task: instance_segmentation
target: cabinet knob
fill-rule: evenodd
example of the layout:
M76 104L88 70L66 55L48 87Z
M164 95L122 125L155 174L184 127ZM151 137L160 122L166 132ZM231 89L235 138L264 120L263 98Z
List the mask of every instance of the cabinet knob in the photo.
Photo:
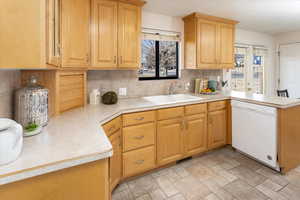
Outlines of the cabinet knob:
M114 64L117 64L117 56L114 56Z
M89 63L90 59L90 58L89 54L86 54L86 62Z

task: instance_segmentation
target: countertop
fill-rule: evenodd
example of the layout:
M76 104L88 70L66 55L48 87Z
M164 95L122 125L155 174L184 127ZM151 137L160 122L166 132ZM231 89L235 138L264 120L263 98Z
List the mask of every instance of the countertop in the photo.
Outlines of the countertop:
M7 165L0 166L0 185L6 184L55 171L86 163L110 157L113 154L112 147L101 126L104 123L124 113L126 113L170 107L221 100L231 99L280 108L287 108L300 105L300 100L275 97L267 97L262 95L248 94L241 92L231 92L215 95L194 95L194 98L177 101L167 101L155 102L143 97L138 98L126 99L120 100L118 104L114 105L88 105L85 107L66 112L59 116L53 117L40 135L24 138L24 145L23 150L19 158L15 161Z

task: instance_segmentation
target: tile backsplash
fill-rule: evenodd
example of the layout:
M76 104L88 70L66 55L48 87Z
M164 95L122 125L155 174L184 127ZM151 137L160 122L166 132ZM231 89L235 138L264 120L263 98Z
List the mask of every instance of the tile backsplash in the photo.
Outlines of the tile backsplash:
M13 94L15 89L19 87L20 83L20 71L16 70L0 70L0 117L12 118L13 116Z
M187 83L190 83L189 91L193 91L194 87L194 79L197 78L207 77L208 78L213 77L222 76L222 70L182 70L181 73L180 79L174 80L154 80L138 81L137 71L88 71L88 93L93 89L99 89L103 92L108 91L114 91L118 93L119 88L127 88L127 96L121 97L119 98L129 98L142 96L146 96L167 94L170 83L176 81L178 87L176 87L176 92L179 93L185 92L185 90Z

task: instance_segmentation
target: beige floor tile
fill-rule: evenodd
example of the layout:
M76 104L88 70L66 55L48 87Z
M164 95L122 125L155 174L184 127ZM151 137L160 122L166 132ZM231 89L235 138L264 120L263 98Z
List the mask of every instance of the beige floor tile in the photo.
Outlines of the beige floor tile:
M251 187L250 185L245 182L241 180L237 180L229 184L224 187L225 190L230 193L238 199L243 200L264 200L269 198L255 188Z
M115 192L117 193L125 190L129 190L128 184L125 182L126 183L122 183L117 186L114 191Z
M240 166L230 170L228 171L237 177L243 180L249 184L254 187L262 183L267 179L266 177L251 170L243 166Z
M129 190L123 190L123 191L116 193L115 191L112 195L112 200L135 200L135 199L131 191Z
M277 184L278 184L282 186L286 186L289 182L284 175L282 175L274 170L271 169L266 167L264 167L256 171L258 173L266 177Z
M220 187L218 183L217 184L214 180L210 179L207 179L209 180L206 180L202 183L205 185L215 194L222 200L232 200L235 198L232 195L221 187Z
M191 166L187 168L187 171L193 176L198 178L196 179L203 180L204 180L215 177L216 175L216 174L211 168L204 166L201 164L197 164L192 166Z
M274 182L269 179L267 180L258 186L260 186L260 187L269 189L276 192L283 188L284 187Z
M175 195L167 199L168 200L186 200L182 194L179 194Z
M165 176L163 176L159 177L155 178L155 179L157 182L160 188L167 196L168 197L170 197L174 195L179 193L179 192L173 184L169 179L169 178Z
M163 191L160 189L159 189L149 192L150 196L151 196L152 200L163 200L167 198Z
M284 197L284 196L277 192L269 188L269 184L270 186L269 182L268 184L262 184L257 186L256 189L257 189L264 194L269 197L273 200L288 200L288 199Z
M148 194L146 194L139 197L135 199L137 200L152 200L151 196Z
M288 185L278 192L281 194L281 195L290 200L299 200L300 198L300 187L290 184Z
M221 200L218 196L214 194L211 194L209 195L203 199L207 200Z
M294 170L290 172L285 176L286 178L289 182L290 183L296 186L300 187L300 173Z
M150 192L159 188L158 184L156 182L153 178L152 176L148 175L146 176L140 177L131 181L127 183L129 188L132 193L134 197L139 197Z
M186 199L189 200L204 198L205 197L212 193L212 191L206 186L198 180L195 178L190 176L185 178L184 178L174 184L175 186Z

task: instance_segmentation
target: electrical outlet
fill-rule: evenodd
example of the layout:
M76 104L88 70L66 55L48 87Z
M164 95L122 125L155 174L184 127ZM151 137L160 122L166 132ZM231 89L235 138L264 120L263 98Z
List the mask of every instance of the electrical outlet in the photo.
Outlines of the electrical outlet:
M122 96L126 96L127 94L127 88L119 88L119 95Z

